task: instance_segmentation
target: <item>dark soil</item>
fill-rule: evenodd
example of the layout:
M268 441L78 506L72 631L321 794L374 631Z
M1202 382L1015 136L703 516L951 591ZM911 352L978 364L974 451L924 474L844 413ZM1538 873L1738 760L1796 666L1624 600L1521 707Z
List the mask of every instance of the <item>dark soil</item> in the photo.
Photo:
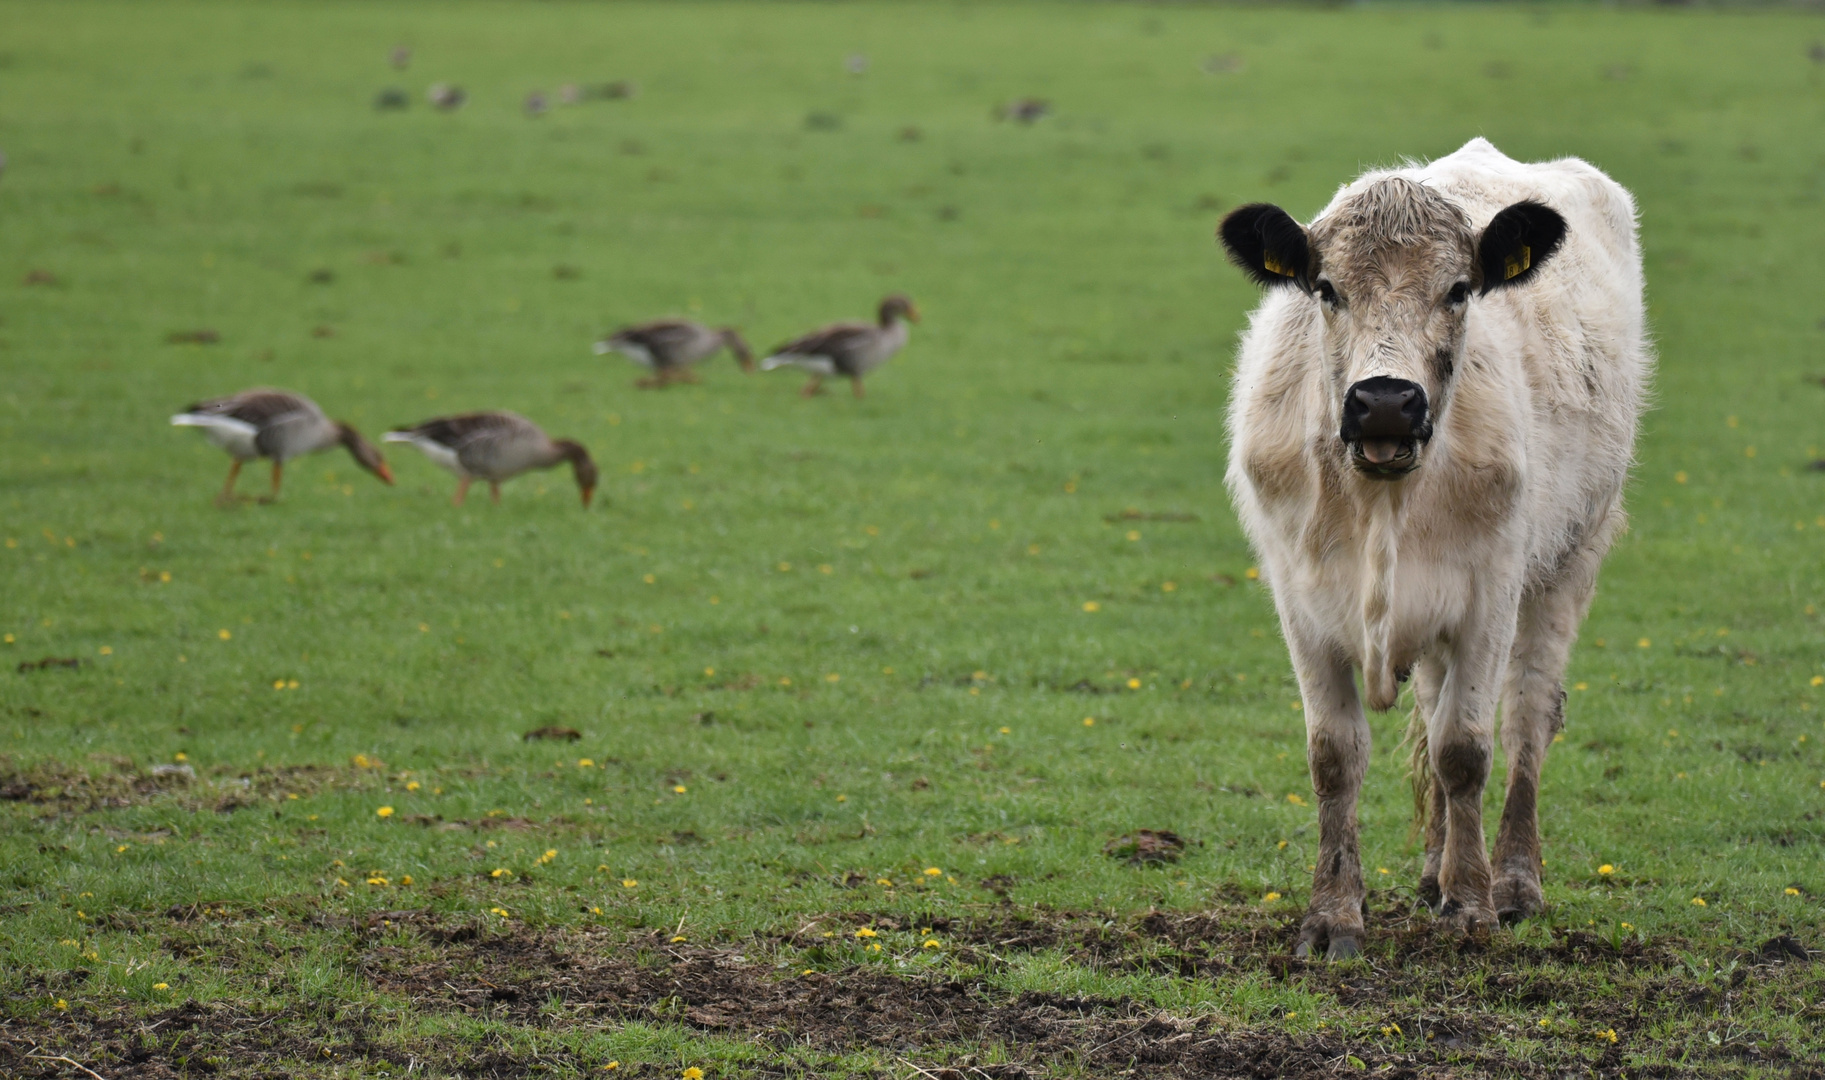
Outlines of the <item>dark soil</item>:
M990 908L974 919L924 918L915 913L829 916L795 935L706 945L670 942L668 931L497 930L489 924L404 910L348 922L348 966L374 989L423 1014L459 1014L509 1027L544 1031L609 1028L626 1021L681 1024L762 1047L768 1075L815 1075L818 1053L873 1050L884 1063L909 1062L944 1080L1050 1075L1169 1077L1326 1077L1365 1071L1384 1077L1777 1075L1825 1079L1825 1066L1769 1040L1732 1039L1675 1067L1630 1065L1652 1050L1653 1026L1673 1018L1698 1031L1713 1019L1727 1026L1733 1003L1755 990L1797 993L1801 1012L1819 1011L1800 985L1781 991L1781 979L1810 971L1811 953L1792 937L1741 950L1730 975L1701 979L1667 943L1613 942L1582 933L1454 944L1435 937L1423 919L1384 915L1373 922L1367 962L1333 966L1292 960L1287 951L1297 923L1252 909L1193 915L1157 913L1129 918ZM47 1010L0 1021L0 1076L28 1078L88 1076L71 1061L111 1080L211 1075L266 1078L380 1065L434 1075L517 1077L552 1068L580 1071L600 1064L516 1041L401 1043L395 1023L370 1006L189 1004L167 1009ZM1058 948L1088 967L1189 977L1248 974L1334 996L1345 1012L1332 1030L1288 1034L1279 1023L1240 1028L1236 1017L1177 1017L1144 1002L1002 992L982 978L960 979L878 961L816 970L828 928L846 938L863 925L890 941L898 931L931 927L955 957L993 968L1012 952ZM1507 1036L1534 1037L1526 1018L1547 1010L1566 1018L1563 1038L1538 1040L1523 1057L1509 1054ZM626 1061L619 1075L672 1075ZM175 909L163 917L192 923L196 911ZM1617 1042L1592 1041L1590 1032L1608 1027ZM976 1056L999 1046L999 1065ZM882 1075L912 1076L903 1064Z

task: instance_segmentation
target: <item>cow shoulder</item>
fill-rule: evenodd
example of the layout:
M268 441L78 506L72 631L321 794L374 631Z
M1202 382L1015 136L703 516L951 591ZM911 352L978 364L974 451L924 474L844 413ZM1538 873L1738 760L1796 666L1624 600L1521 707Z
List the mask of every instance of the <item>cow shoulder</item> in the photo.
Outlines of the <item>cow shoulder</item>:
M1312 304L1301 294L1282 292L1268 297L1256 312L1241 345L1237 377L1237 398L1232 407L1233 462L1264 504L1303 497L1315 482L1309 443L1323 424L1312 412L1322 404L1322 348Z

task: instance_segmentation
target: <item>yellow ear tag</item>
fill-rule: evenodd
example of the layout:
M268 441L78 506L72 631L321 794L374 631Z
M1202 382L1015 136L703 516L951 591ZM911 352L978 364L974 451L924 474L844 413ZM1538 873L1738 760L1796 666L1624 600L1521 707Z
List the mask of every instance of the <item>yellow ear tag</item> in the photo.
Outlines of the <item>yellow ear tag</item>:
M1510 256L1505 259L1505 271L1504 280L1510 280L1531 267L1531 250L1529 246L1523 245L1519 251L1518 257Z
M1293 277L1293 272L1289 270L1270 253L1263 252L1264 268L1271 273L1282 276Z

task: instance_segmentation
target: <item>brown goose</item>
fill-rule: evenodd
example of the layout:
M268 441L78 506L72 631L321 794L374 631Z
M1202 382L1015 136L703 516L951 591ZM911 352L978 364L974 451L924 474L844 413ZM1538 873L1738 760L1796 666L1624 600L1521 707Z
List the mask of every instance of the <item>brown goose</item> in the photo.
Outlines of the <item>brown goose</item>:
M531 469L545 469L570 461L585 509L589 506L598 478L598 470L584 447L571 439L550 439L537 425L517 414L500 411L487 411L428 420L413 427L393 430L384 437L386 442L406 442L415 445L436 464L453 472L460 479L452 503L460 507L474 478L488 480L493 501L500 502L500 483Z
M617 352L652 372L652 376L640 380L635 384L642 388L662 388L675 381L697 381L691 367L725 347L729 348L744 372L754 370L754 358L745 340L732 328L715 329L687 320L659 320L623 329L594 344L597 355Z
M800 392L808 398L819 393L823 378L841 376L851 379L853 395L859 399L864 396L863 377L888 362L907 342L909 334L908 320L917 323L921 317L910 299L898 293L882 299L876 325L854 322L834 324L778 347L761 362L762 371L769 371L786 366L798 367L811 373L811 380Z
M316 403L302 395L276 389L253 389L229 396L201 402L170 418L174 426L201 427L209 440L229 453L234 460L217 503L225 504L232 501L239 472L246 461L262 457L272 459L272 492L266 501L277 500L285 461L342 444L359 465L390 485L394 482L381 453L348 424L328 419Z

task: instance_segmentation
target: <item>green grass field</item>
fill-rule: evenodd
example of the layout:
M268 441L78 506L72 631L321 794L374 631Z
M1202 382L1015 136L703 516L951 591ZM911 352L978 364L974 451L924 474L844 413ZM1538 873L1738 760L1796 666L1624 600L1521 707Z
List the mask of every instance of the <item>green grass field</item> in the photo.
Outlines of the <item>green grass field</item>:
M1063 1076L1154 1075L1823 1076L1825 913L1825 474L1808 468L1825 441L1825 66L1807 58L1825 26L1809 16L1545 6L1288 9L1066 4L129 4L0 2L0 631L0 1072L16 1077L684 1075ZM1256 293L1211 240L1223 209L1267 198L1306 218L1363 166L1445 153L1481 133L1518 159L1583 155L1637 193L1660 368L1621 541L1574 659L1568 729L1545 770L1546 916L1459 949L1410 907L1419 867L1394 713L1382 716L1362 813L1374 913L1366 959L1332 968L1289 960L1317 839L1291 669L1221 484L1229 354ZM565 473L536 474L454 510L449 477L397 446L388 490L336 451L294 466L278 504L214 507L227 458L166 418L196 399L263 383L302 390L368 433L468 408L513 408L590 447L605 477L587 514ZM601 331L670 312L739 325L763 347L900 291L927 317L862 403L712 360L700 385L638 392L631 365L589 351ZM523 113L528 91L632 79L639 96ZM1141 827L1184 836L1180 860L1135 867L1103 848ZM1055 111L1030 127L995 119L996 106L1033 95ZM424 104L432 82L462 84L470 103L448 115ZM546 725L577 729L577 743L523 740ZM373 107L388 86L409 93L403 112ZM15 672L47 656L82 666Z

